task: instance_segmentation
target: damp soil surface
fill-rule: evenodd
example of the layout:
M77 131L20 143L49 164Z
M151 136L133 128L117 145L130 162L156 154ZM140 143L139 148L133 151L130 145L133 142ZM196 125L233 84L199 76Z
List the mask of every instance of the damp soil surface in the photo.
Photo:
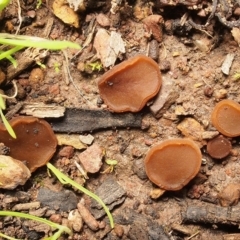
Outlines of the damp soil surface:
M59 147L50 162L61 171L78 183L100 196L109 208L116 226L111 230L106 213L88 196L67 185L63 185L43 167L32 173L31 177L24 185L12 190L0 190L0 210L11 210L33 214L73 228L72 236L63 234L59 239L101 239L116 240L121 239L140 240L175 239L212 240L239 239L240 209L238 202L240 177L240 149L238 137L227 139L233 144L229 155L222 159L213 159L207 152L207 142L220 134L211 123L211 113L217 103L225 98L239 102L240 80L240 35L239 24L240 7L238 1L169 1L119 0L93 1L89 0L72 2L73 7L78 3L82 9L77 11L77 23L66 23L65 16L70 17L72 13L65 10L59 15L52 5L70 6L60 1L43 1L37 9L37 1L32 0L20 1L20 8L17 1L13 0L1 16L1 32L15 34L19 26L19 9L21 9L22 22L18 34L48 38L54 40L67 40L75 42L82 46L82 50L68 49L63 51L52 51L28 49L15 55L19 64L17 69L13 69L9 62L4 60L0 64L2 72L7 76L0 86L7 95L13 94L12 80L17 81L18 93L14 99L8 99L6 113L10 118L19 115L25 115L24 106L34 103L36 108L42 103L52 106L65 108L69 119L64 123L62 118L49 116L46 120L50 123L56 135L69 134L69 140ZM157 100L153 99L138 113L124 115L110 112L100 97L97 84L98 79L113 66L137 54L144 54L154 59L158 64L162 74L163 84ZM167 139L186 137L192 139L202 151L202 163L199 173L188 185L177 191L162 191L148 179L144 167L144 157L151 147ZM45 225L31 221L12 217L1 217L0 222L0 232L18 239L39 239L52 234L52 229ZM75 163L82 164L78 156L88 149L87 156L95 156L98 162L89 164L87 177ZM82 204L87 210L87 220L78 215L72 222L69 217L74 211L82 209ZM77 148L70 140L75 136L80 136L85 145ZM114 44L101 47L98 43L108 42L110 36ZM99 163L101 168L95 173L90 172ZM107 164L105 160L115 160L112 167ZM28 114L35 113L34 106Z

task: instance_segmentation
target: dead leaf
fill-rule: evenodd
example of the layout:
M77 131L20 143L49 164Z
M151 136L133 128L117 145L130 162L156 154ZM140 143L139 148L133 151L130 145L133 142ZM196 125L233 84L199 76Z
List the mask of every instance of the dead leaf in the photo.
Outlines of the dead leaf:
M53 11L54 15L58 17L60 19L65 23L69 25L76 27L74 28L79 28L79 17L77 13L71 8L69 6L66 0L55 0L53 3Z
M120 34L114 31L113 30L109 36L108 32L104 29L100 28L96 34L94 41L94 47L97 51L97 55L100 59L104 67L108 67L114 65L116 60L118 57L120 53L125 53L125 46Z

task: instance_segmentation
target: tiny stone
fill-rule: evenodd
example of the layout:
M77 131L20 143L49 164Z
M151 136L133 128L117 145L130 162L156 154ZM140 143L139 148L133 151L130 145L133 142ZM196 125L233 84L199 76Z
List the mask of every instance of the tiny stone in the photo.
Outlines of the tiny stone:
M31 18L35 18L36 14L37 13L33 10L31 10L27 12L27 15Z
M80 232L83 226L83 223L82 218L79 212L77 211L79 210L72 210L69 214L68 219L68 223L69 225L74 231L79 232Z
M219 99L223 99L227 97L227 90L225 89L221 89L214 92L214 97L218 100Z
M86 135L80 135L79 138L81 142L85 144L90 145L93 143L94 139L95 138L91 135L90 134Z
M240 16L240 8L238 6L234 11L234 15L239 16Z
M210 98L212 96L213 92L213 88L208 86L204 89L204 94L205 96Z
M116 224L114 228L114 231L119 238L121 238L123 236L124 232L124 230L122 226L118 224Z
M96 144L95 144L91 146L86 150L78 155L78 157L83 166L86 171L91 173L95 173L99 171L102 165L102 159L104 155L104 151L101 147Z
M156 188L152 189L150 193L150 197L153 199L157 199L161 196L166 192L166 190L159 188Z
M42 82L44 78L44 74L42 69L40 68L34 68L31 72L29 78L30 83L34 84Z
M171 69L171 65L170 61L166 60L163 60L162 62L161 60L160 67L161 72L167 72Z
M239 201L240 193L240 184L236 184L230 183L232 184L227 185L218 195L221 206L226 207L237 205L238 201Z
M24 185L26 181L30 178L31 174L28 168L21 161L14 159L9 156L0 155L0 184L0 188L5 189L13 189L20 185Z
M110 20L105 14L101 13L97 15L96 20L100 26L106 27L110 26Z
M202 134L202 138L206 140L207 140L211 139L215 137L220 133L218 131L204 131Z
M61 157L65 157L69 159L70 158L73 156L74 150L72 146L66 146L62 148L59 152L59 156Z
M60 214L54 214L50 216L49 220L55 223L61 224L62 222L62 218Z

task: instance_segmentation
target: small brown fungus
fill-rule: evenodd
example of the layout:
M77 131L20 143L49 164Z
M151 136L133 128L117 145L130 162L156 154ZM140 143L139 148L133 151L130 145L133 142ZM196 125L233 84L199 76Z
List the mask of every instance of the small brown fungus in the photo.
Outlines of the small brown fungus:
M150 149L145 158L145 167L147 175L151 181L161 188L165 190L170 190L174 191L182 188L189 183L190 180L194 178L199 171L201 165L201 161L202 157L201 152L199 148L192 140L188 139L170 139L172 140L167 140L157 145Z
M98 83L99 92L101 97L108 106L111 109L116 112L127 112L125 111L137 112L141 110L149 100L155 96L159 91L161 86L162 80L161 75L158 64L150 58L142 55L138 55L117 65L107 72L102 76Z
M211 120L214 126L218 131L224 135L229 137L233 137L240 136L240 104L232 100L223 100L216 104L211 116Z
M0 128L0 142L3 142L5 146L10 147L10 156L21 161L26 162L27 167L29 168L31 172L35 171L39 167L45 165L52 157L56 150L57 144L57 140L49 124L45 120L41 120L37 118L33 117L17 117L9 121L16 134L17 138L13 139L5 128L1 123Z
M207 151L209 155L213 158L218 159L222 159L230 154L232 147L231 143L228 139L221 135L220 135L210 140L207 144Z

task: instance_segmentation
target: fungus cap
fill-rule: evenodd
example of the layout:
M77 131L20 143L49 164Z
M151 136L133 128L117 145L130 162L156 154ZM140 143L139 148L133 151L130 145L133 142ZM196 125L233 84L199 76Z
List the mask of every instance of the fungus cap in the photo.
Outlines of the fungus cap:
M207 144L207 151L209 155L213 158L217 159L221 159L229 155L231 151L232 147L231 143L228 139L221 135L218 136L210 140Z
M33 117L16 117L11 120L10 123L16 134L17 138L13 139L2 124L0 126L0 142L4 143L4 145L10 148L10 156L21 161L24 161L31 172L35 171L39 167L45 165L52 157L56 150L57 144L57 140L51 127L45 120L41 120L37 118Z
M233 137L240 136L240 104L234 101L230 100L223 100L216 104L211 116L211 120L214 126L218 131L224 135L229 137Z
M172 140L167 140L157 145L150 149L145 158L144 162L147 175L151 181L161 188L165 190L178 190L188 184L190 180L196 176L200 169L202 156L199 148L192 140L188 139L170 139Z
M161 75L158 64L150 58L142 55L138 55L123 62L117 65L107 72L102 76L98 83L99 92L101 97L111 110L118 112L124 112L128 111L135 112L140 111L150 99L156 95L159 91L161 86L162 80Z

